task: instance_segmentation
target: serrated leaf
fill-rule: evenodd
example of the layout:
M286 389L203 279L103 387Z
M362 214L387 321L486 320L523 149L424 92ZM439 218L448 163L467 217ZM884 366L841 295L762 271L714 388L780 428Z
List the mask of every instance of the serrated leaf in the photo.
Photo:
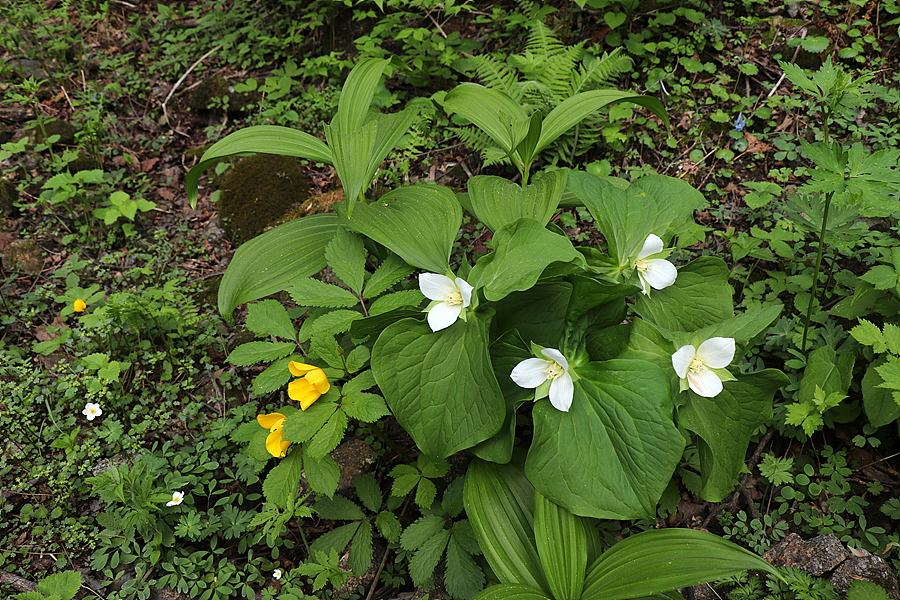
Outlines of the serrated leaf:
M802 428L804 432L807 436L811 436L823 426L823 419L820 412L809 402L797 402L787 406L785 422L789 425Z
M400 538L402 527L395 514L389 511L382 511L376 516L375 524L382 536L390 543L397 543Z
M316 318L312 326L312 332L313 336L319 333L323 333L333 335L349 331L351 325L354 321L363 317L361 313L355 311L345 310L334 310Z
M414 269L408 265L405 261L395 254L390 254L376 269L366 284L364 291L364 297L369 299L377 297L398 282L413 273Z
M398 465L391 470L389 474L394 480L391 495L397 497L402 497L409 493L416 485L421 477L421 475L418 470L410 465Z
M370 389L376 385L374 375L371 370L366 370L352 378L351 380L344 385L342 390L345 395L354 392L360 392Z
M320 458L334 450L343 439L348 423L347 415L342 408L338 408L335 412L311 439L307 444L306 448L310 457L315 458Z
M378 512L382 502L382 493L372 473L366 473L357 477L354 482L356 493L360 500L366 508L373 512Z
M327 454L319 459L308 457L305 446L303 446L304 454L303 460L306 477L311 489L315 492L329 496L333 496L337 487L340 477L340 468L332 457Z
M270 432L261 428L257 427L257 432L250 441L247 450L248 455L255 459L257 461L263 463L267 462L272 458L273 458L266 448L266 440Z
M897 286L898 282L898 274L892 267L885 265L876 265L859 278L873 285L877 290L891 289Z
M900 355L900 327L891 323L885 323L883 330L883 334L886 350L892 354L896 355Z
M296 443L308 441L319 431L339 408L335 402L323 402L324 395L305 411L299 411L287 416L283 426L283 433L286 439Z
M446 488L442 497L441 506L446 513L452 518L456 518L463 510L463 503L464 477L457 477Z
M342 349L333 335L322 332L315 332L311 338L309 350L309 358L324 361L329 367L343 372L344 368L343 353Z
M271 335L276 337L293 340L296 338L296 332L284 306L278 301L271 299L267 299L248 305L248 312L246 322L246 327L260 337Z
M876 325L864 319L860 319L858 324L850 330L850 335L861 344L871 346L876 353L883 353L887 350L883 334Z
M336 550L339 554L343 554L344 550L351 541L355 535L362 522L354 522L336 528L319 536L310 546L310 554L313 555L317 552L329 553Z
M368 347L364 346L357 346L347 355L346 362L346 368L349 373L355 373L364 367L370 358L370 351Z
M269 472L263 484L263 493L267 501L272 502L282 509L287 509L297 495L302 472L301 452L295 449Z
M353 392L345 395L342 405L348 416L366 423L371 423L386 415L391 414L383 398L376 394L361 392Z
M373 302L369 310L369 315L373 316L386 313L397 308L404 307L420 307L426 299L419 290L403 290L382 296Z
M292 353L298 346L292 342L275 342L255 341L242 344L233 350L228 356L227 361L237 366L247 366L262 362L268 362L282 358Z
M450 537L450 532L446 530L442 530L424 542L413 555L409 563L409 571L415 586L424 586L430 582Z
M444 530L444 521L442 517L435 515L425 515L417 520L406 528L403 533L400 540L400 544L403 549L410 552L416 550L440 532Z
M466 519L454 521L452 528L452 532L453 536L464 550L468 553L474 555L481 555L482 552L470 522Z
M900 416L900 405L894 399L892 391L884 385L884 381L877 369L889 360L895 362L899 359L893 357L883 356L871 364L866 370L861 383L861 389L863 397L863 405L866 416L871 424L876 427L882 427L897 420Z
M423 509L427 509L431 508L437 493L437 489L434 483L424 477L419 480L418 488L416 492L415 499L416 504Z
M313 508L318 516L323 519L330 520L339 520L354 521L363 519L365 515L361 508L349 499L336 494L333 498L321 497L317 498Z
M83 577L80 572L69 570L49 575L45 577L38 582L36 587L38 591L49 596L55 596L60 600L70 600L78 593L83 581Z
M254 379L253 384L253 391L258 396L264 396L288 384L291 377L288 365L291 361L291 357L285 357L275 361Z
M291 297L298 305L308 307L349 308L359 303L358 298L351 292L343 288L314 279L309 278L299 280L288 290Z
M366 572L372 565L373 550L372 543L372 525L370 520L366 519L360 525L352 541L350 550L349 561L349 565L354 575L360 576Z
M245 443L249 442L260 432L268 432L265 430L261 430L261 428L256 420L244 423L233 429L229 435L230 440L236 443Z
M339 279L355 293L362 292L365 272L366 251L361 237L340 227L331 241L326 248L325 257Z
M483 572L471 556L457 540L455 533L449 539L446 549L446 567L444 577L445 586L448 592L455 598L467 600L483 589L486 580Z

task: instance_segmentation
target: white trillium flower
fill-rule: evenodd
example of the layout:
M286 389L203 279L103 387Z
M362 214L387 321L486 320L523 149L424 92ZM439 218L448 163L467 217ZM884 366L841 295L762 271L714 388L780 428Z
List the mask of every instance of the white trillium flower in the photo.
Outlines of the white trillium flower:
M634 263L634 267L638 272L643 294L648 294L648 285L654 289L660 290L673 284L677 277L677 269L673 264L663 258L646 258L663 252L664 247L663 240L654 234L650 234L645 241L643 247Z
M419 286L422 293L429 299L434 301L428 311L427 321L433 332L444 329L452 325L460 316L463 310L470 305L473 287L459 277L453 278L443 275L431 273L421 273L419 277Z
M552 406L561 411L568 412L573 400L574 388L574 382L572 376L569 372L569 364L565 357L556 349L547 348L540 351L548 360L537 358L529 358L518 363L511 373L511 377L515 383L524 388L537 388L545 382L550 380L549 397Z
M178 505L182 503L185 494L181 491L177 491L172 493L172 499L165 505L169 507Z
M98 403L86 403L85 407L82 412L82 413L89 421L93 421L95 417L102 415L103 411Z
M276 580L280 580L282 577L282 571L280 568L276 568L273 573L273 578Z
M675 371L682 383L686 380L688 387L700 396L710 398L715 396L723 390L722 378L713 369L723 369L733 360L735 352L735 342L734 338L714 337L706 340L697 347L693 345L686 345L678 349L672 356L672 364Z

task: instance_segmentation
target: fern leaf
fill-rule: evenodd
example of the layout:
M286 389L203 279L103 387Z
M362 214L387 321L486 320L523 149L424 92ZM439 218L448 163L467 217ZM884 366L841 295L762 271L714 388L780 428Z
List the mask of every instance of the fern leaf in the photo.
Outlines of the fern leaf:
M588 59L577 69L572 72L572 94L597 89L602 85L621 74L629 71L632 66L632 58L619 55L620 49L616 49L611 53L604 53L602 57L595 57L594 60Z
M465 60L466 67L471 68L485 87L497 89L506 93L518 101L521 97L521 92L516 74L510 66L495 57L487 55L476 55Z

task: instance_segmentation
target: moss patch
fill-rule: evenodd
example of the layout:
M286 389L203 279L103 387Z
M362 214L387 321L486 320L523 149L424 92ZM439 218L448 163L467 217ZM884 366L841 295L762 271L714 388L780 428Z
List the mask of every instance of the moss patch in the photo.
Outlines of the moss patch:
M293 208L309 200L309 188L305 176L296 159L286 156L260 154L242 159L224 178L220 187L221 195L218 204L220 223L228 238L235 243L242 243L260 234L269 226L276 223Z

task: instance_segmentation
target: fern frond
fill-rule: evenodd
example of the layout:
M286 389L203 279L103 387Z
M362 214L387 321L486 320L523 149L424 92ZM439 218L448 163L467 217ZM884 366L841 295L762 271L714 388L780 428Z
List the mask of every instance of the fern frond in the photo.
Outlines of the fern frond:
M465 61L466 66L472 69L485 87L497 89L506 93L517 100L521 100L521 91L517 76L514 70L504 62L492 56L486 55L469 56Z
M577 73L580 62L585 53L583 41L576 45L567 47L561 52L548 58L546 66L539 81L548 87L552 92L555 98L554 104L561 102L572 96L574 92L571 87L572 74Z
M554 55L565 50L565 46L546 25L542 20L537 20L532 23L525 49L526 52L547 57Z
M602 57L594 57L593 61L589 59L572 72L571 89L571 94L598 89L602 85L616 77L632 69L632 58L620 55L620 49L616 48L612 53L604 53Z

